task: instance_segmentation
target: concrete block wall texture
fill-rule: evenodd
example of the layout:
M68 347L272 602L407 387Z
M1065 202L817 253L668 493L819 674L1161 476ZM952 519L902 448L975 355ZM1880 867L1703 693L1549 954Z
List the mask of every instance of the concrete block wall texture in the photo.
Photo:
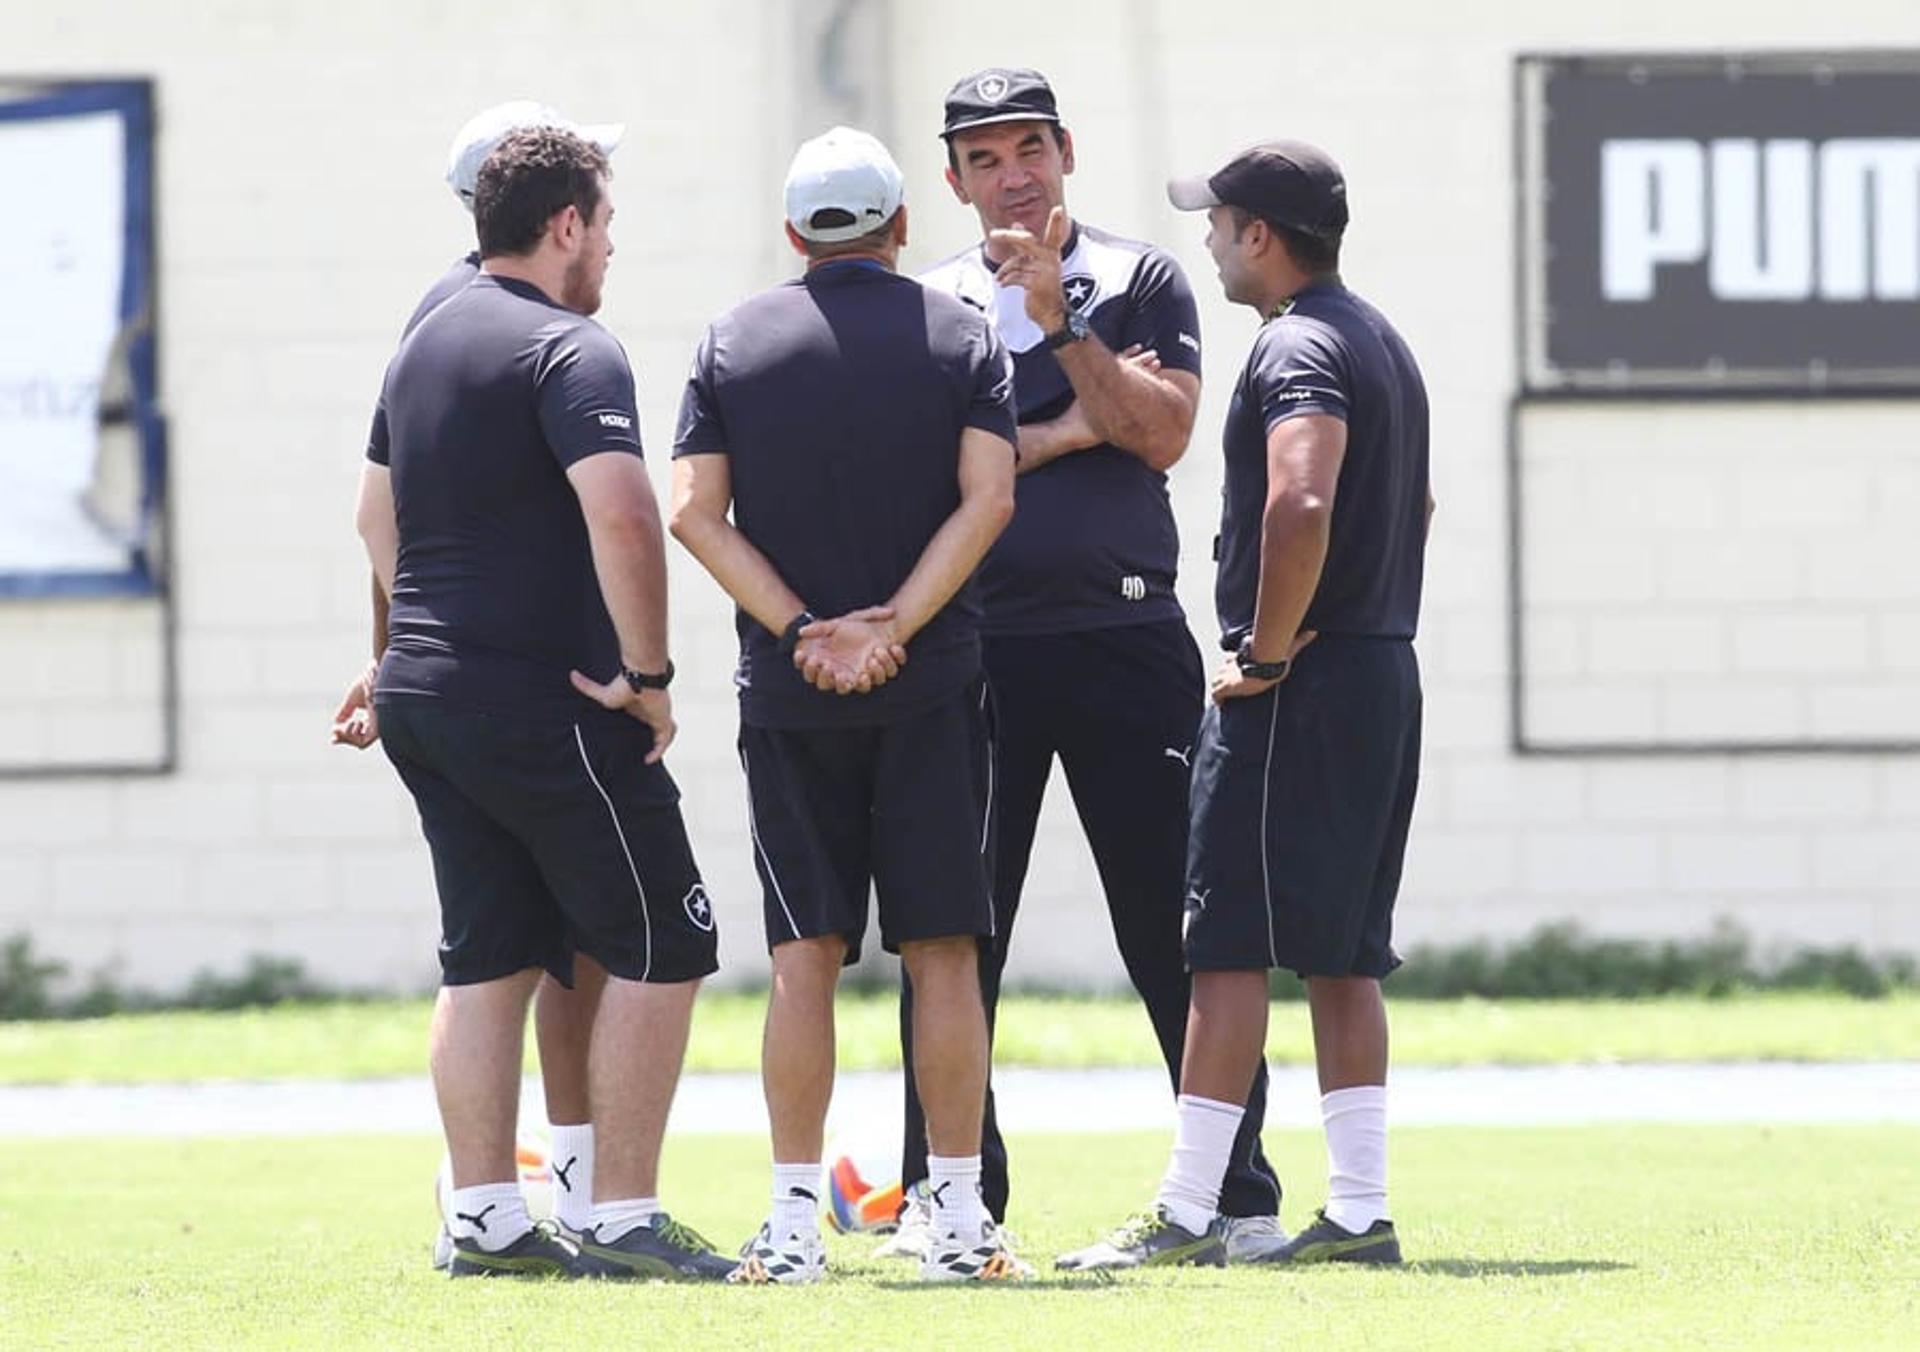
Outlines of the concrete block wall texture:
M365 651L366 571L349 519L368 412L400 324L419 293L467 243L467 223L438 177L451 131L480 106L522 96L631 126L616 162L616 253L602 317L635 359L650 467L660 489L688 354L713 313L793 270L779 232L779 181L794 143L819 129L817 7L756 0L559 13L508 4L397 7L350 0L317 11L216 0L169 12L126 0L0 9L0 47L10 74L148 74L158 79L163 392L172 432L180 619L181 768L165 780L0 783L0 934L23 929L82 973L112 963L123 980L162 987L261 952L294 957L340 984L422 986L434 976L432 879L409 804L382 760L327 747L324 720ZM1428 688L1428 758L1399 916L1406 943L1515 934L1566 917L1602 932L1688 936L1729 915L1769 942L1845 942L1920 950L1920 765L1914 757L1517 759L1508 748L1505 408L1513 389L1510 63L1520 50L1755 47L1920 45L1920 12L1901 2L1617 4L1603 13L1477 0L1426 15L1367 0L1299 25L1247 1L1071 0L1027 15L1017 35L928 5L883 5L886 70L860 73L909 180L914 267L976 239L974 220L941 183L939 97L958 75L991 63L1035 65L1053 76L1080 150L1069 203L1087 221L1166 244L1183 262L1201 299L1208 379L1192 449L1170 478L1184 545L1181 594L1203 646L1212 647L1209 546L1219 505L1219 423L1256 320L1220 300L1198 220L1166 206L1160 184L1264 135L1299 134L1334 151L1353 182L1347 277L1395 318L1422 358L1433 399L1436 518L1421 652ZM1530 725L1593 739L1688 735L1911 736L1920 690L1920 572L1901 526L1920 504L1920 407L1557 411L1529 430L1527 652ZM766 961L734 740L731 615L716 587L677 548L670 556L681 736L672 761L721 925L724 980L758 979ZM139 643L98 607L0 605L0 748L137 741ZM1060 781L1046 808L1011 967L1016 980L1103 987L1123 982L1090 858ZM1819 491L1800 481L1816 447Z

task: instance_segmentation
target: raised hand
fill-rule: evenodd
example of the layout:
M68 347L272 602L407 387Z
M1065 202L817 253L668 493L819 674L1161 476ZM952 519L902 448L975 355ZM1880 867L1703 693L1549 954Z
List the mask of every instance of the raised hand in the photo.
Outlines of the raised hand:
M1052 208L1043 234L1037 237L1021 225L991 231L988 240L1005 258L994 275L997 285L1025 287L1025 308L1029 318L1045 333L1057 332L1066 323L1067 307L1062 286L1062 250L1070 232L1070 220L1063 206Z

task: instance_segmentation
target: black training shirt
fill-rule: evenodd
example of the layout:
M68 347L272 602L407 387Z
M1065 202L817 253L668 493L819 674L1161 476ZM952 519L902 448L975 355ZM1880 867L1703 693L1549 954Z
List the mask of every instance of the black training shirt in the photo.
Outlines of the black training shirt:
M1059 633L1184 617L1175 595L1179 543L1164 476L1125 450L1107 445L1066 455L1019 478L1014 520L993 548L981 571L986 609L985 631L991 634ZM1117 352L1136 344L1156 350L1164 369L1201 373L1198 310L1187 280L1172 256L1148 245L1077 224L1062 256L1065 298L1109 348ZM1025 288L998 286L982 245L976 245L921 274L922 283L956 295L987 313L1013 355L1019 423L1049 421L1063 414L1075 398L1070 381L1025 310Z
M1263 515L1268 488L1267 437L1274 425L1308 413L1337 417L1347 423L1347 444L1334 498L1327 558L1302 628L1328 634L1408 638L1415 635L1421 594L1429 479L1428 404L1422 377L1409 347L1382 314L1335 279L1302 290L1285 310L1261 329L1233 395L1224 427L1225 482L1216 594L1223 646L1232 650L1253 627L1260 574Z
M455 262L425 293L406 322L402 337L410 335L423 319L443 302L470 284L480 273L480 255L476 249Z
M370 436L368 459L391 467L399 540L387 652L376 687L379 695L430 695L478 707L570 717L593 706L569 684L573 667L604 680L620 668L618 642L601 596L580 506L565 470L602 451L640 456L633 376L622 347L600 324L553 302L531 284L484 274L430 312L403 344L389 368Z
M932 537L959 505L958 448L964 428L978 427L1011 442L1015 435L1010 366L1003 346L978 311L871 263L844 261L815 266L803 277L756 295L715 321L698 350L680 411L674 456L724 452L729 461L734 522L817 616L830 617L886 602L911 573ZM869 694L841 696L814 690L778 650L778 637L742 611L737 619L742 651L737 672L743 722L764 728L877 724L908 715L962 689L979 670L979 600L971 579L911 642L901 675Z

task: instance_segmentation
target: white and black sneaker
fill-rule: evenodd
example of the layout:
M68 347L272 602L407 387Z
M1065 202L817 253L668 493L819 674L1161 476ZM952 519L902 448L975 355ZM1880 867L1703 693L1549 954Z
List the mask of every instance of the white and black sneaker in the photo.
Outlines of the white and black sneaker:
M809 1284L820 1281L826 1274L826 1259L823 1240L817 1230L804 1234L790 1234L780 1243L774 1242L769 1221L742 1248L739 1262L725 1279L731 1284Z
M978 1241L967 1242L952 1234L937 1235L929 1228L929 1247L921 1261L920 1276L923 1281L938 1283L965 1282L1015 1282L1030 1279L1036 1274L1034 1268L1014 1254L998 1226L988 1220Z
M1289 1238L1275 1215L1223 1218L1226 1258L1229 1263L1265 1262L1287 1245Z
M896 1231L874 1250L875 1259L897 1258L924 1261L932 1242L932 1206L927 1182L923 1179L907 1188Z

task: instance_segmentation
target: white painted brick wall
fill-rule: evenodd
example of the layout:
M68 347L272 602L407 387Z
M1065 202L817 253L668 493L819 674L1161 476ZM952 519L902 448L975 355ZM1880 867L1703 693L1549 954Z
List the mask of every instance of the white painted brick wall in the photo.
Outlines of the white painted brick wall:
M365 650L365 570L349 521L371 400L401 323L422 288L466 245L461 217L439 180L447 136L473 110L504 97L543 96L582 117L623 117L633 130L617 160L618 246L603 317L636 360L650 467L660 487L686 357L712 314L793 266L777 231L779 180L794 141L795 84L809 59L780 0L596 10L587 44L575 15L495 2L459 13L344 0L321 11L213 0L182 11L121 0L8 9L0 33L10 71L149 71L160 81L164 397L171 423L179 563L181 771L162 781L0 782L0 933L23 926L81 976L112 963L123 980L164 985L265 952L296 956L339 983L419 986L434 974L431 876L409 804L382 759L327 748L324 721ZM1361 0L1301 27L1245 0L1203 6L1068 0L1025 15L1018 36L925 5L893 5L890 136L910 182L915 266L970 243L975 223L942 185L937 100L960 73L1001 60L1027 61L1052 73L1079 146L1069 200L1084 220L1165 243L1183 260L1201 301L1208 378L1193 449L1170 479L1185 548L1180 593L1209 650L1220 417L1256 321L1220 299L1198 219L1167 208L1161 182L1264 135L1303 134L1336 151L1354 184L1348 278L1393 316L1422 358L1433 399L1436 517L1421 654L1427 682L1427 755L1401 910L1405 943L1517 934L1556 918L1611 934L1689 935L1732 915L1765 939L1920 947L1920 767L1913 758L1563 760L1513 757L1508 746L1505 402L1510 394L1509 61L1518 50L1607 48L1632 31L1663 47L1920 45L1920 11L1903 0L1693 6L1626 0L1606 11L1477 0L1431 12ZM1893 404L1528 414L1528 721L1537 733L1612 739L1914 735L1920 727L1919 409ZM0 759L149 748L155 673L126 605L0 606ZM751 980L766 966L733 737L731 614L715 587L676 549L672 589L682 737L672 760L719 917L726 979ZM1092 864L1061 782L1047 805L1015 946L1016 979L1111 986L1122 980Z

